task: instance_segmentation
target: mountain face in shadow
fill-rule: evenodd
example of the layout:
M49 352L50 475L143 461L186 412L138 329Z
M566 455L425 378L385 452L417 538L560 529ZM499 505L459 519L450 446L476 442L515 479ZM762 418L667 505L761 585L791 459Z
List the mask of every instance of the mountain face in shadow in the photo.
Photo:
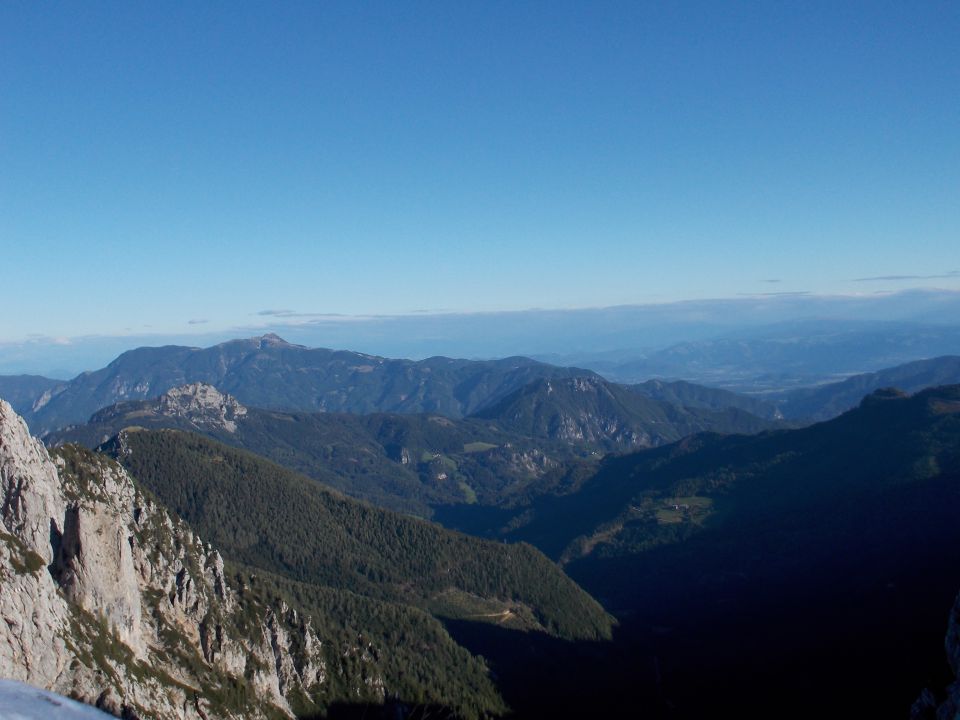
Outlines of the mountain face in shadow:
M673 445L605 460L600 469L568 494L540 498L511 517L501 531L503 537L528 540L562 562L568 573L623 620L619 641L638 648L651 648L658 661L662 691L680 716L697 717L719 705L740 716L821 712L906 716L921 687L946 687L943 651L944 625L960 575L960 385L927 390L911 397L895 391L880 391L864 399L859 407L831 421L798 430L775 431L753 436L695 436Z

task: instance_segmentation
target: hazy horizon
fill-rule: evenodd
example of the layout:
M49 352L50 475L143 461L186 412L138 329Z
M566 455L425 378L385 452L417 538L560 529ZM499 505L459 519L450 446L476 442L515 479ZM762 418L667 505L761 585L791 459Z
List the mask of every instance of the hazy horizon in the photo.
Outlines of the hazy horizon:
M0 343L0 374L37 374L68 380L83 371L99 369L124 351L144 346L179 345L205 347L229 340L274 333L293 344L361 352L388 357L418 359L438 355L478 359L523 355L563 361L612 353L633 356L679 343L747 333L753 328L770 328L803 321L822 332L833 324L844 329L889 324L960 326L960 291L912 289L896 293L859 296L774 295L595 308L474 313L424 313L388 316L318 316L273 312L256 316L248 325L178 334L162 333L101 334L75 337L33 337Z

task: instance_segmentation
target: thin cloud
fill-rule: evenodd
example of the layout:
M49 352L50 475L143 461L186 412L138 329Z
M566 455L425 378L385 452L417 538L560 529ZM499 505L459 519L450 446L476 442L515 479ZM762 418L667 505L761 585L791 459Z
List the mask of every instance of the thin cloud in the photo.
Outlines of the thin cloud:
M272 317L290 319L304 319L321 318L344 317L344 315L337 313L298 312L290 309L269 309L259 311L255 314L259 316Z
M209 322L207 319L192 319L188 320L188 325L196 325L205 324Z
M774 278L770 279L765 279L763 282L773 284L782 282L781 281L781 279L777 278Z
M942 279L954 279L960 277L960 271L954 270L942 274L920 275L897 275L879 276L856 278L852 280L855 282L892 281L906 281L919 280Z
M783 297L806 296L811 295L811 291L784 291L782 292L750 293L738 293L739 296L744 297Z

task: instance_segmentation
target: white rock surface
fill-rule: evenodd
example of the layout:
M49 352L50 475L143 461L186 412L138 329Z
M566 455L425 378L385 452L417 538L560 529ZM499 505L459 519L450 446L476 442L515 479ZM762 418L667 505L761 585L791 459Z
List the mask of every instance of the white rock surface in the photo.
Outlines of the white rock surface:
M171 389L159 398L158 412L163 415L185 417L198 424L222 427L230 432L236 432L236 420L247 414L247 409L231 396L222 393L211 385L203 383L193 383Z

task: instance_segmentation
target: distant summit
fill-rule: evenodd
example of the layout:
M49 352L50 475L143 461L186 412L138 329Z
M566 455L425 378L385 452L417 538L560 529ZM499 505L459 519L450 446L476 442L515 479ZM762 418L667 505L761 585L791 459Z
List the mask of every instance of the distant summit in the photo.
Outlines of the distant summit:
M259 337L251 338L251 341L258 342L261 349L277 347L305 348L305 346L292 344L288 342L275 333L269 333Z
M51 386L39 385L31 391L42 395L30 405L25 401L17 404L30 424L40 434L85 421L96 411L123 401L148 399L178 387L201 383L233 396L240 403L261 408L292 411L364 413L375 412L417 413L428 412L456 418L471 414L536 379L595 375L587 370L557 367L521 357L487 361L462 360L438 357L419 361L385 358L354 352L292 345L274 333L229 341L207 348L178 346L144 347L124 352L106 367Z

